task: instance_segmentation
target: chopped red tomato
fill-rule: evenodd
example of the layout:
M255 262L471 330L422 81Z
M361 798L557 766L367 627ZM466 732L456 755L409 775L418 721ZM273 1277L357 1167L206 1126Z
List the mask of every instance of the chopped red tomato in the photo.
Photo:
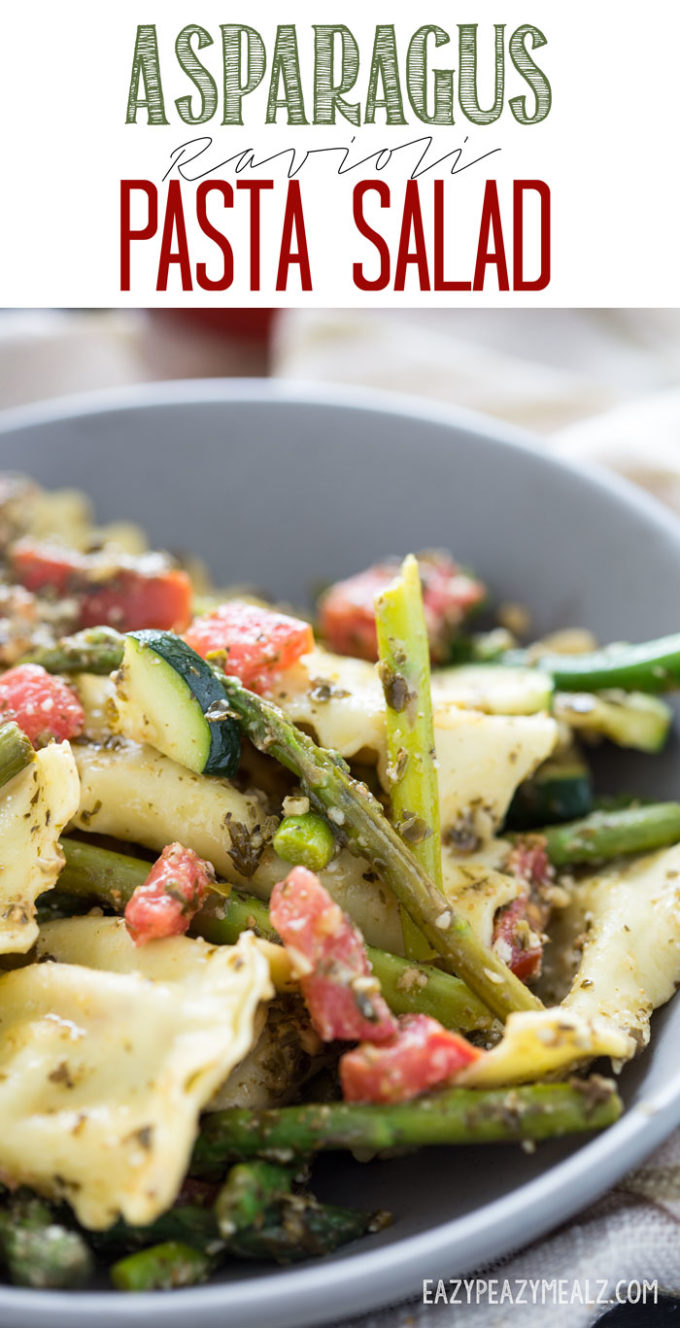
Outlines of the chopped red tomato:
M83 628L107 624L126 632L148 627L177 631L183 630L191 616L192 589L188 575L179 569L169 569L158 575L147 575L131 570L123 569L107 584L89 588L81 602L79 626Z
M376 660L378 655L375 621L374 599L398 573L400 565L397 560L388 560L350 578L335 584L322 596L319 606L319 624L321 633L329 647L338 653ZM422 586L425 617L433 662L445 662L453 638L466 614L484 599L486 592L483 585L461 569L446 553L427 553L418 556Z
M53 591L56 595L72 597L77 605L77 626L81 628L108 625L125 632L150 627L166 630L183 631L190 620L192 593L190 579L185 572L169 567L161 555L144 555L141 559L121 558L113 564L107 552L88 554L25 540L14 545L11 555L13 574L20 583L32 592Z
M534 927L531 916L531 903L528 893L522 893L508 905L499 910L494 923L493 938L493 948L517 977L526 982L538 976L541 970L543 950L540 926L538 932Z
M73 582L81 582L86 576L87 562L86 557L78 552L59 548L48 545L39 545L29 540L23 540L14 545L11 551L11 561L13 572L18 581L30 591L36 592L46 589L53 589L57 595L65 596L69 591Z
M194 852L178 843L172 843L165 848L144 882L135 889L125 908L125 925L137 946L150 941L186 933L194 916L203 904L208 890L215 877L212 865L202 859Z
M535 834L518 838L510 851L504 867L506 872L524 881L530 887L540 887L550 884L554 878L554 870L547 855L547 842L544 835Z
M338 1064L344 1097L347 1101L389 1103L408 1100L434 1086L452 1078L455 1074L483 1054L458 1033L446 1029L435 1019L423 1014L413 1014L400 1017L397 1034L379 1045L364 1044L342 1056Z
M494 921L493 944L498 954L522 981L527 982L540 975L543 953L543 934L549 917L550 905L543 892L549 887L554 877L554 872L547 855L545 838L538 835L519 839L511 850L505 865L505 871L522 882L521 891L513 901L499 910Z
M226 602L214 610L194 620L185 635L186 642L203 657L214 652L224 652L226 656L224 667L225 673L238 677L250 690L265 690L273 674L290 666L314 647L313 631L308 623L263 607L235 599Z
M372 973L362 936L351 920L342 911L316 876L303 867L295 867L285 880L274 887L270 903L271 920L292 958L300 979L300 985L315 1029L324 1042L336 1039L378 1041L392 1037L398 1026L381 994L377 980Z
M76 737L82 732L84 724L84 711L79 699L63 679L50 675L41 665L25 664L10 669L0 676L0 714L3 720L14 719L36 748L42 746L52 739L60 741Z

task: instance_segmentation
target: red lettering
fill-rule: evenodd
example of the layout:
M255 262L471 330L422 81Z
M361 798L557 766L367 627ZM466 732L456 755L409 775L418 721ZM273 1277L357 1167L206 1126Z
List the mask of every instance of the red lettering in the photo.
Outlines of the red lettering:
M284 218L280 253L276 284L276 292L287 290L289 270L293 263L299 266L301 289L305 291L312 291L312 282L299 181L294 180L289 182ZM294 237L298 248L293 251L292 246Z
M374 245L380 259L380 268L377 278L371 279L365 276L363 264L353 263L353 280L356 287L364 291L384 290L390 280L390 257L388 245L382 236L369 225L365 218L363 210L363 201L366 194L370 191L378 194L381 209L390 206L390 187L383 181L361 181L353 190L353 213L355 225L362 236Z
M409 179L406 184L404 206L395 270L394 285L395 291L404 291L408 265L416 264L420 290L430 291L430 285L426 245L421 208L418 181ZM411 235L416 248L410 249Z
M476 262L473 283L473 291L483 291L487 267L493 263L497 269L499 291L509 291L509 281L502 226L499 200L496 181L488 180L485 189ZM490 249L490 242L493 242L494 248Z
M551 272L551 198L549 186L542 180L516 180L513 184L513 285L515 290L526 291L538 291L546 288L550 282ZM539 195L540 217L540 266L538 278L527 280L524 275L524 197L528 191L534 191Z
M224 234L213 226L207 215L207 197L212 191L221 194L225 208L233 208L233 190L228 182L221 180L209 180L201 183L197 191L197 218L200 229L214 242L222 254L223 260L222 275L216 278L210 278L207 273L207 265L202 262L197 264L196 273L197 283L201 289L212 291L220 291L228 289L233 281L234 269L232 248Z
M147 180L121 180L121 196L120 287L122 291L130 291L130 248L132 240L145 240L150 238L156 233L158 220L158 205L157 190L154 184ZM133 230L131 226L131 199L133 191L145 193L148 201L147 222L142 228Z
M175 179L169 182L160 252L156 288L158 292L167 290L168 277L171 264L178 264L183 290L192 290L191 266L180 182ZM175 232L177 236L177 248L173 249Z
M471 291L471 281L453 280L446 280L444 273L445 234L444 213L444 181L440 179L434 181L434 291Z
M263 190L273 189L274 185L273 180L238 181L236 189L249 191L250 197L250 287L251 291L260 291L261 208L261 194Z

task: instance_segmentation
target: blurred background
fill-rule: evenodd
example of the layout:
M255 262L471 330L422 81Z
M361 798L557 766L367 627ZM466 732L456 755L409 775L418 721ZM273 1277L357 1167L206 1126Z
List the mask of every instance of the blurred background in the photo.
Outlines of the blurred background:
M551 449L615 469L647 488L680 513L680 310L617 309L613 310L265 310L253 308L216 310L110 311L7 310L0 312L0 409L81 391L161 379L269 375L287 379L339 382L410 393L485 412L534 431Z

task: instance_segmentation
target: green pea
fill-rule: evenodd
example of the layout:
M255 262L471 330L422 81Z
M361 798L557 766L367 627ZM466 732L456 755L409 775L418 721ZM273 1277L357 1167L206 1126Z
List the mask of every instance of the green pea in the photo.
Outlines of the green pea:
M302 865L313 871L320 871L328 865L335 853L335 840L331 829L323 818L310 812L305 814L284 817L274 835L273 846L277 854L285 861L294 865Z
M132 1254L120 1260L111 1267L110 1274L113 1284L118 1290L132 1292L190 1286L207 1280L211 1269L210 1260L204 1253L184 1243L171 1241Z

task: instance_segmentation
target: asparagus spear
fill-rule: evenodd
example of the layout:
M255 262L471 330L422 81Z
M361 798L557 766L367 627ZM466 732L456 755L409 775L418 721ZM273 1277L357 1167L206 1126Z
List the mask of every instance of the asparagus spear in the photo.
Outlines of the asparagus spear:
M231 1167L212 1209L190 1204L178 1204L146 1228L133 1228L122 1222L95 1236L95 1245L104 1254L144 1243L145 1247L118 1261L111 1273L118 1289L136 1290L185 1285L201 1280L227 1255L289 1263L312 1255L322 1255L384 1223L384 1215L372 1215L320 1204L311 1193L293 1192L296 1169L254 1158ZM192 1257L200 1253L203 1263Z
M327 1254L344 1244L384 1225L389 1219L387 1214L368 1214L331 1205L321 1205L311 1193L293 1192L294 1171L279 1164L255 1159L232 1166L216 1201L215 1212L220 1233L230 1254L245 1258L272 1260L281 1263L296 1262L308 1257Z
M280 1207L282 1200L291 1193L295 1173L288 1168L262 1160L254 1159L248 1162L237 1164L231 1168L215 1202L214 1214L221 1237L230 1240L236 1234L251 1228L261 1230L272 1216L272 1211Z
M120 667L123 657L124 637L113 628L106 626L87 629L63 638L54 644L37 650L23 657L22 663L38 663L50 673L71 673L86 672L98 674L107 674Z
M623 1107L612 1082L594 1077L586 1081L533 1085L503 1090L448 1089L403 1103L376 1106L341 1102L286 1107L260 1111L230 1108L204 1117L191 1168L197 1174L212 1172L236 1157L269 1156L278 1160L307 1155L315 1151L345 1149L378 1152L395 1148L540 1139L605 1127L617 1119Z
M375 600L379 663L378 669L385 698L388 765L393 820L400 835L438 890L443 894L438 784L431 693L429 643L425 621L419 569L417 559L410 554L402 564L400 575ZM406 955L420 959L431 958L434 952L402 904L401 914Z
M367 947L370 960L390 1008L397 1014L418 1011L429 1014L448 1027L468 1031L488 1028L492 1021L488 1010L459 979L433 966L415 963L377 948ZM149 870L149 863L66 837L60 842L67 862L59 878L59 889L81 898L95 899L121 913L136 887L145 880ZM270 922L267 906L254 896L232 889L227 896L214 896L195 918L193 930L213 944L234 944L243 930L251 930L268 940L279 940ZM45 897L58 904L59 894L53 891Z
M228 1242L228 1251L238 1257L260 1260L271 1260L285 1264L328 1254L345 1244L387 1224L389 1216L381 1214L367 1214L360 1211L322 1204L310 1196L289 1195L282 1202L280 1213L260 1227L253 1226L235 1234Z
M437 967L421 962L407 960L382 950L367 946L368 955L374 972L379 980L383 996L394 1014L425 1013L435 1018L446 1027L466 1032L487 1029L494 1023L488 1010L461 980Z
M122 912L137 886L143 884L149 874L151 863L142 860L95 846L79 840L63 837L59 843L65 857L65 865L59 877L58 890L81 897L97 899L113 908L116 912Z
M510 650L500 658L500 664L533 664L550 673L557 689L564 691L594 691L611 688L651 693L662 693L680 688L680 633L638 644L613 644L593 652L565 655L547 652L537 658L532 650Z
M20 1191L0 1209L0 1255L14 1284L36 1288L70 1288L82 1286L93 1273L93 1260L85 1240L78 1232L69 1229L56 1220L49 1206L38 1198Z
M112 1251L129 1251L162 1243L177 1242L203 1249L212 1247L220 1238L212 1208L190 1203L177 1203L149 1225L141 1227L132 1226L120 1219L106 1230L93 1233L91 1238L93 1246L98 1252L110 1255Z
M245 689L237 679L218 674L232 709L254 746L270 755L298 776L313 808L328 817L339 839L359 855L367 858L433 946L448 969L456 973L492 1012L503 1019L513 1010L542 1008L540 1002L491 949L483 945L470 926L441 895L384 815L380 806L365 786L352 779L347 764L338 754L319 747L284 716L277 706Z
M190 1245L177 1241L168 1241L130 1255L120 1260L111 1267L110 1275L113 1285L120 1291L139 1292L195 1285L207 1280L214 1266L208 1255Z
M6 784L30 764L34 756L34 750L30 741L14 721L4 723L0 728L0 788Z
M632 853L647 852L680 841L680 803L668 802L608 811L597 811L582 819L560 825L551 826L535 832L545 836L549 860L556 866L594 862Z

